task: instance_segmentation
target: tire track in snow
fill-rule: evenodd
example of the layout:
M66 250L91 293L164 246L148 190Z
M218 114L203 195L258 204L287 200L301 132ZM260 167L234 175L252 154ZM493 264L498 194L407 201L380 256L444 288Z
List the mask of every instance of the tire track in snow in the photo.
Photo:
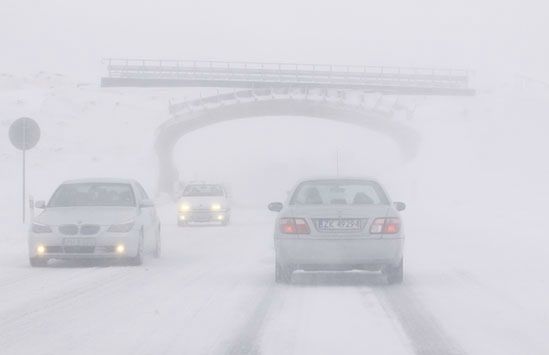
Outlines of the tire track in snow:
M26 268L22 268L27 272L23 275L17 275L0 279L0 291L4 288L10 288L17 284L22 283L34 279L39 279L43 278L45 273L49 271L62 268L58 265L56 265L38 269L34 268L33 269L30 265ZM70 270L68 269L78 270L78 272L75 271L73 274L68 274L68 279L71 280L81 277L83 268L77 265L75 266L68 267L64 269ZM105 268L104 266L97 266L93 269L98 269ZM62 276L67 279L66 275ZM87 269L91 269L91 267Z
M444 329L416 295L413 290L409 285L404 284L379 288L374 288L374 292L381 304L383 308L390 318L396 318L410 342L416 355L466 355L465 351L452 339L445 333Z
M181 291L194 286L199 282L205 280L207 276L213 273L221 267L226 265L227 260L220 260L216 263L211 265L206 270L200 269L199 271L191 273L193 277L187 280L182 284L177 284L177 292L166 293L167 295L163 300L164 303L177 304L177 301L181 299ZM209 296L200 299L199 304L185 310L185 322L193 322L196 317L205 309L215 301L223 298L225 294L217 291L217 285L212 285L208 287L201 286L200 291ZM175 331L165 340L162 349L155 349L150 351L150 353L163 354L172 354L174 347L178 346L177 342L183 337L179 331ZM144 338L137 341L136 346L131 351L132 354L137 354L144 353L142 349L147 349L148 345L148 339ZM148 335L154 335L167 331L163 328L157 328ZM237 282L226 289L222 291L229 292L241 284ZM172 276L172 280L177 279Z
M26 339L28 335L20 330L34 326L37 317L41 319L49 314L72 309L80 311L83 305L88 301L105 298L110 295L127 292L135 287L147 283L151 285L151 281L158 280L158 276L165 276L165 269L144 267L138 268L129 267L118 270L114 273L99 275L99 279L86 283L75 289L69 291L63 290L45 300L38 302L33 302L31 306L25 306L10 310L1 314L0 330L3 334L0 338L0 345L6 346L15 344ZM189 272L189 269L181 269L179 273L185 277L179 285L180 289L188 287L205 276L215 268L211 268L198 272ZM14 329L17 331L8 338L4 336ZM147 275L142 275L145 270Z
M273 284L265 291L260 301L256 305L253 312L244 325L244 326L239 329L237 336L224 354L231 355L256 355L261 354L260 342L261 338L261 333L266 319L272 304L276 298L278 293L277 289Z
M22 335L13 334L8 338L6 334L15 330L26 329L29 324L32 325L32 317L54 312L62 308L67 308L72 307L76 304L83 298L106 294L110 291L110 286L115 285L121 281L127 279L131 276L129 272L122 272L110 275L108 280L102 279L96 280L78 288L67 291L57 293L45 300L34 302L30 305L23 305L20 307L6 311L1 314L0 331L3 335L0 338L0 344L12 343L17 341Z

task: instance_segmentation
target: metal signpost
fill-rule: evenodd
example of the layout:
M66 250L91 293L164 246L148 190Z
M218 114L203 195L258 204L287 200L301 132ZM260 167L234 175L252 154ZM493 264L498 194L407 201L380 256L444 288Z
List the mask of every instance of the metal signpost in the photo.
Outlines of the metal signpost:
M24 117L18 119L11 124L9 131L9 137L11 142L14 147L22 151L22 220L25 224L26 200L26 151L33 148L39 141L41 132L38 124L31 118Z

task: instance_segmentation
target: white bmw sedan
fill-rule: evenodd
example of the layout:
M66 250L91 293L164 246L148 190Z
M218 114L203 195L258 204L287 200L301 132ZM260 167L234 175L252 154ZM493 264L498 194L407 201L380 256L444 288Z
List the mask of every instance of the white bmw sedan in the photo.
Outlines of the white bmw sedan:
M292 191L285 205L279 202L269 203L269 210L279 212L276 222L274 236L276 257L275 266L275 282L290 283L293 270L357 270L382 271L387 277L388 283L400 283L403 279L403 252L404 236L399 212L405 208L405 204L401 202L392 203L387 193L378 182L372 179L351 179L338 178L301 181Z
M157 258L161 254L160 224L154 205L138 181L118 179L89 179L68 181L60 185L54 193L47 205L42 201L36 201L36 206L44 211L34 218L29 231L28 240L29 257L31 266L46 266L49 259L110 258L124 259L135 265L142 265L144 253L151 252Z

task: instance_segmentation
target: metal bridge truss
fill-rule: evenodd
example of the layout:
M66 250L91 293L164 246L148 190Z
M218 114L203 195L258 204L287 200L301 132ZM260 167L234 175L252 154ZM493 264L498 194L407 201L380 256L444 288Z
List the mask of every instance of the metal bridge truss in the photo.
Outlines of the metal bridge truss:
M445 95L468 96L476 94L469 86L469 73L465 70L430 68L422 68L303 64L205 61L160 60L132 59L110 59L105 59L108 75L101 80L102 87L208 87L231 88L314 88L359 90L365 92L377 92L387 94L414 95Z

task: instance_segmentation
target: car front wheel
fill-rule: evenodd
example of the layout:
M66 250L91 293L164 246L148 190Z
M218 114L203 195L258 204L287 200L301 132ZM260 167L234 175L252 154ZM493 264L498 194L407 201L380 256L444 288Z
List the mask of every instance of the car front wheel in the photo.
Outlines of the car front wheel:
M29 260L30 265L33 267L43 267L47 266L48 260L47 258L34 257L30 257Z
M129 264L133 266L139 266L143 264L143 256L144 252L143 239L143 235L141 235L137 251L136 256L132 257L129 258Z
M161 228L159 227L156 234L156 239L155 248L153 254L154 257L156 258L160 258L161 254Z

